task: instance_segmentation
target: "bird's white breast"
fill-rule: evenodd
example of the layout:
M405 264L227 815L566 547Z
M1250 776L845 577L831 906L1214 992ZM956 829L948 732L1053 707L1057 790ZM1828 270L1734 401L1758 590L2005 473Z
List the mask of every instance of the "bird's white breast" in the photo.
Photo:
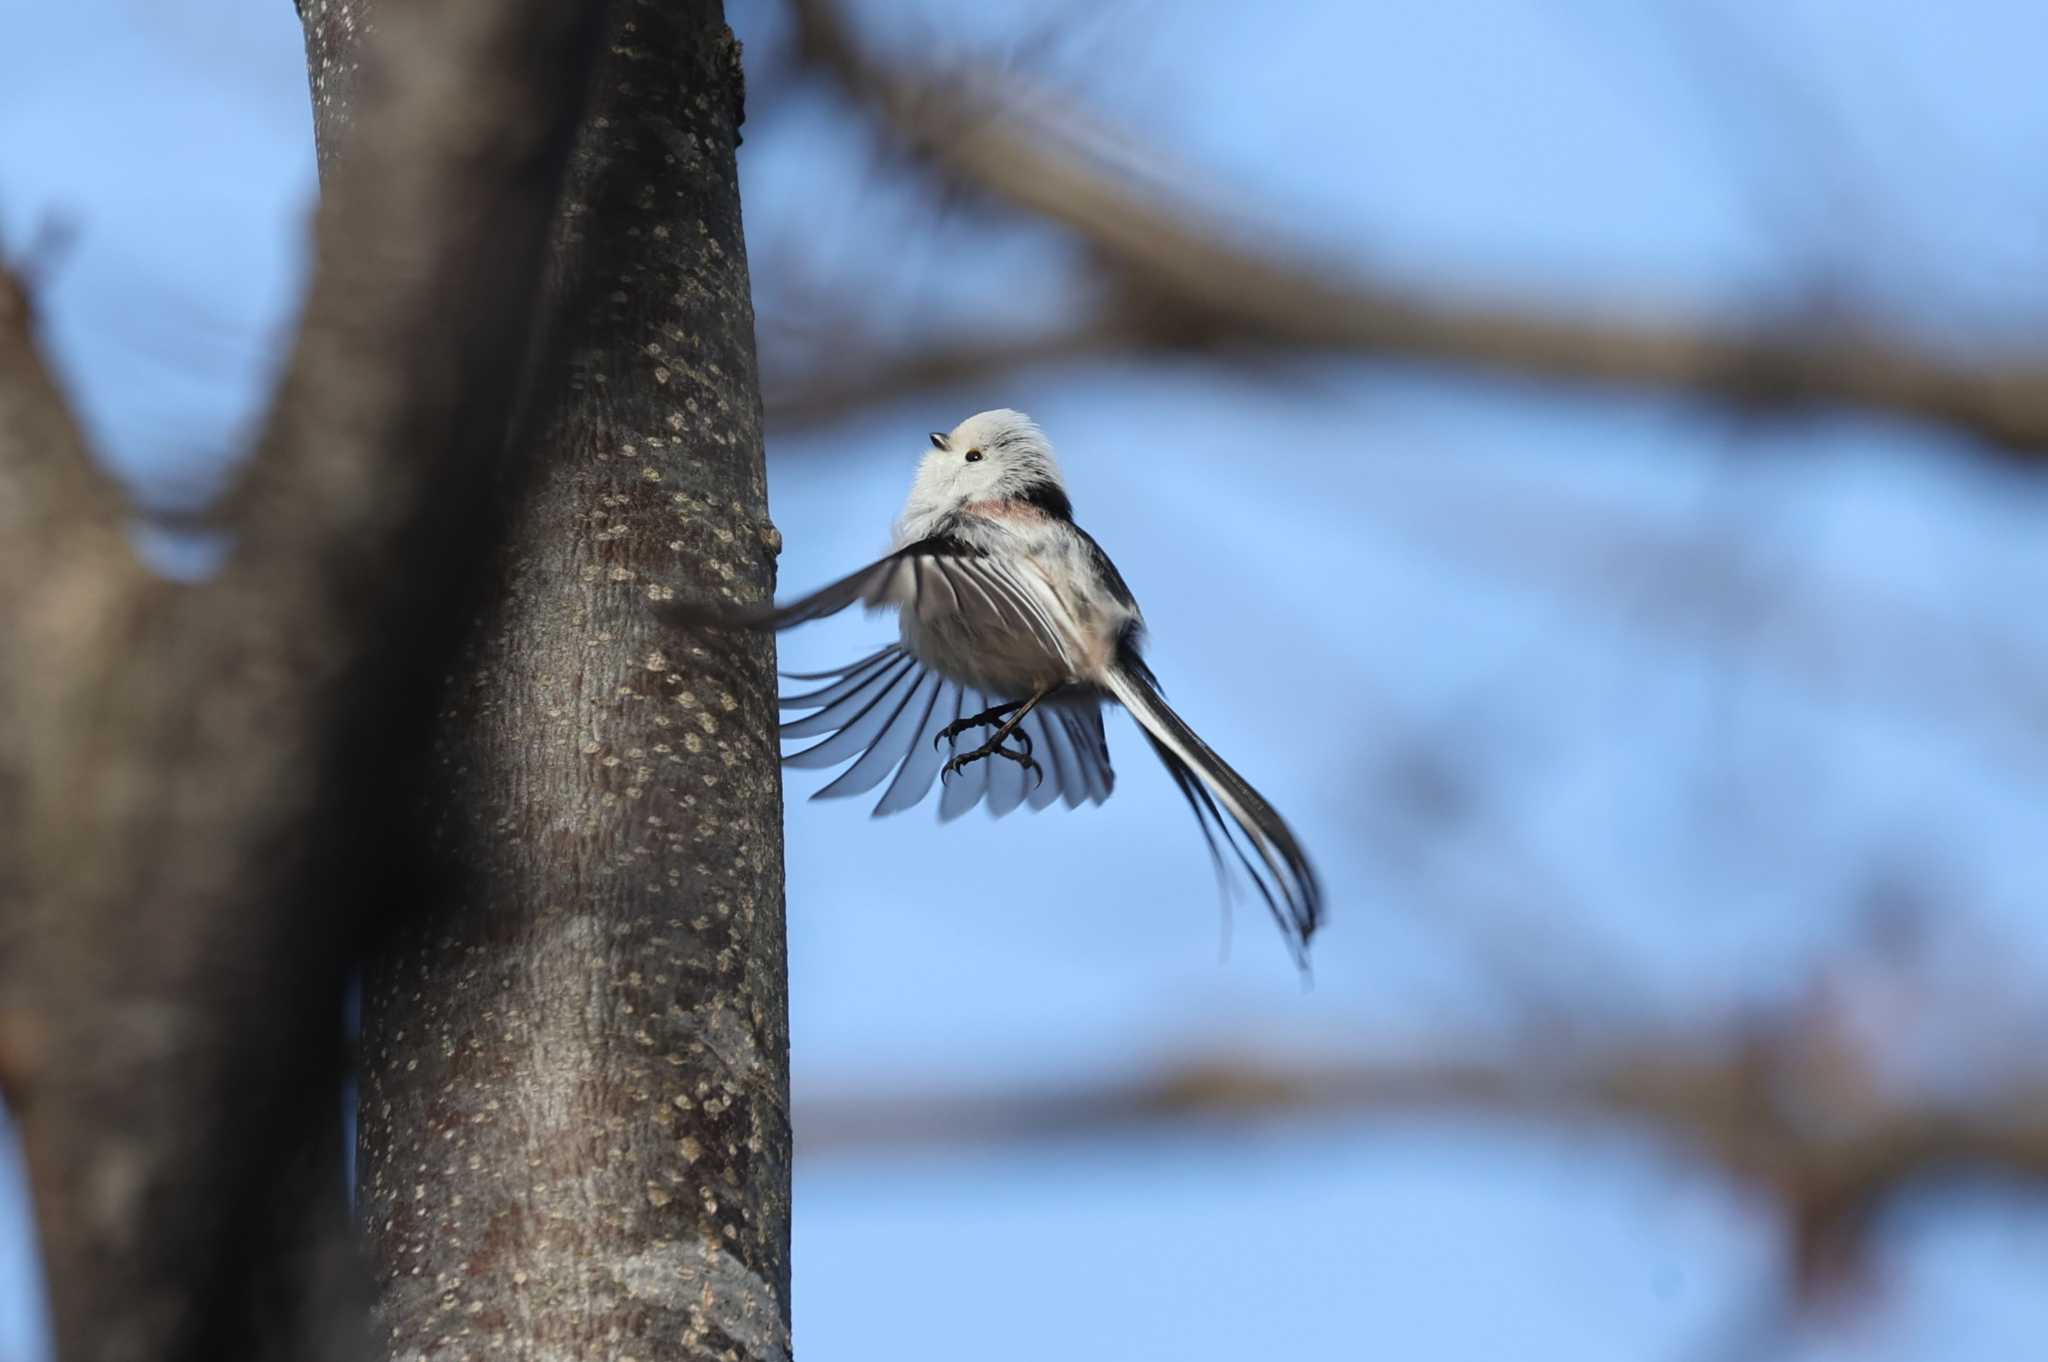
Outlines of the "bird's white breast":
M1035 627L1023 627L1011 600L998 600L993 607L985 595L971 587L927 586L900 606L902 645L947 677L996 697L1020 698L1042 688L1089 682L1109 663L1128 613L1095 586L1095 573L1084 543L1065 524L1030 507L1011 503L1002 508L978 509L954 523L953 536L984 553Z

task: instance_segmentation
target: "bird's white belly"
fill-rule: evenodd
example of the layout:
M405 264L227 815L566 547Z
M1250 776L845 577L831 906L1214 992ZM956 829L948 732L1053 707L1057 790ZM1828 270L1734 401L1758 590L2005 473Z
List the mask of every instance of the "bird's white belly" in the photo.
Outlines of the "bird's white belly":
M998 698L1023 698L1044 687L1063 685L1076 679L1068 659L1050 650L1034 635L1018 629L1001 628L987 619L948 611L921 618L906 610L900 615L903 647L946 678Z
M943 578L919 582L914 572L899 578L896 596L903 647L948 679L1003 699L1021 699L1043 689L1096 684L1114 656L1120 634L1134 612L1111 607L1075 587L1091 581L1092 566L1079 556L1080 541L1059 522L1035 515L1004 518L965 517L954 534L985 553L996 566L951 572L939 565Z

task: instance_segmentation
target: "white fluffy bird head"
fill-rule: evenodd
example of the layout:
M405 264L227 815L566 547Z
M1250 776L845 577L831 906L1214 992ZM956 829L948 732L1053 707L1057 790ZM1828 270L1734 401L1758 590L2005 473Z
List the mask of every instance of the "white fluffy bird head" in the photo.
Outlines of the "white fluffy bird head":
M911 542L931 532L940 520L975 502L1025 500L1066 518L1070 513L1064 483L1049 441L1028 415L1009 409L995 409L969 417L949 432L930 435L932 447L920 464L899 522L898 543Z

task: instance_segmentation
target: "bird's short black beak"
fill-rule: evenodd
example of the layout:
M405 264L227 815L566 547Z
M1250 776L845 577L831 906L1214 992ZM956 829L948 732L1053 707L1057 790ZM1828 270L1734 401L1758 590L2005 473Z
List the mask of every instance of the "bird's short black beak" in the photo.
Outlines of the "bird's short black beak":
M947 448L948 443L946 434L939 432L932 432L929 436L930 442L935 449L943 450Z

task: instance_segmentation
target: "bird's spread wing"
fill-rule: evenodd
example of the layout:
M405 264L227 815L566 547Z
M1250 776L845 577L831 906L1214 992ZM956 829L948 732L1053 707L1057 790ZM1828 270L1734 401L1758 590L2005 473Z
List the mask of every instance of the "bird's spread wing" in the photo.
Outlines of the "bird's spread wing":
M809 768L851 763L812 798L858 795L888 782L874 811L878 816L912 807L928 793L948 755L984 742L990 730L968 729L946 746L933 743L944 726L1020 696L990 696L946 678L894 644L841 670L791 677L826 684L782 700L784 710L811 710L782 726L785 739L823 738L785 757L787 764ZM813 593L779 606L710 606L666 601L657 608L668 618L686 624L780 630L836 613L858 603L872 608L895 606L926 622L945 616L953 627L994 636L1028 633L1053 657L1068 654L1070 630L1062 627L1059 603L1041 579L948 534L907 546ZM976 761L948 778L938 806L944 820L983 802L998 816L1027 803L1037 810L1063 797L1070 806L1107 799L1114 783L1098 706L1073 699L1042 704L1017 725L1040 771L998 757Z
M772 602L750 605L670 600L655 605L656 612L673 621L689 625L780 630L835 614L859 602L874 607L901 603L909 597L921 554L947 552L946 542L932 540L897 551L803 597L778 606Z
M949 534L915 542L814 592L782 605L730 606L668 601L655 607L665 617L684 624L780 630L835 614L857 603L873 608L896 606L927 622L944 614L969 631L998 635L1022 632L1032 635L1050 657L1068 657L1072 651L1071 630L1061 627L1059 602L1041 579Z
M782 725L784 739L822 739L783 758L788 765L813 768L852 763L811 798L861 795L888 781L873 813L878 816L913 807L927 795L948 755L986 740L988 729L970 729L948 744L934 741L944 726L1003 702L945 678L893 644L838 671L792 675L792 679L826 684L782 699L782 709L811 711ZM1023 734L1041 771L1035 775L1016 762L991 757L972 763L947 779L938 805L941 819L950 819L983 802L997 817L1027 803L1038 810L1063 797L1069 807L1106 800L1114 785L1099 706L1052 700L1038 706L1020 723L1008 742Z
M1223 853L1226 847L1271 911L1298 962L1305 964L1307 943L1322 920L1323 900L1321 885L1294 835L1265 799L1228 765L1165 703L1147 666L1134 655L1128 655L1111 670L1105 687L1136 719L1194 811L1226 887L1233 872Z

